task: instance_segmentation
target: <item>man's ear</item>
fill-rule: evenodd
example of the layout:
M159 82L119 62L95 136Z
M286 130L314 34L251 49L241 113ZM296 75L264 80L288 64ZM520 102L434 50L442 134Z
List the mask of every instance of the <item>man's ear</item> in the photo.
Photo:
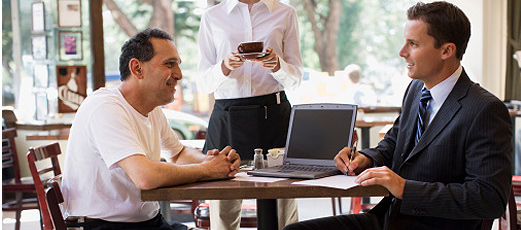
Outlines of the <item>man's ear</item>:
M442 59L445 60L449 59L451 57L456 55L456 50L457 48L455 44L449 42L442 45Z
M142 72L142 64L138 59L134 58L132 58L129 62L129 67L131 74L135 76L139 79L140 79L143 77Z

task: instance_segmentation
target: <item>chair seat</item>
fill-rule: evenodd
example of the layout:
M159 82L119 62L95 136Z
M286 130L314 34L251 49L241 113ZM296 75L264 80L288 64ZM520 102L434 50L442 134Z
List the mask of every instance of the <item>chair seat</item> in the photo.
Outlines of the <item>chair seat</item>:
M30 177L23 177L19 179L21 179L21 183L17 183L14 178L9 179L5 180L2 181L2 190L5 192L35 192L35 186L32 178Z

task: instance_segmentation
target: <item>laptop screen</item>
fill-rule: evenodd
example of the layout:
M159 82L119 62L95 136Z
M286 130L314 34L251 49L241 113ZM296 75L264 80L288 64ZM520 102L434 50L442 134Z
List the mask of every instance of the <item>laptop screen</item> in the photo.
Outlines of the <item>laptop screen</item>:
M356 118L357 105L344 104L311 104L307 105L295 105L292 110L286 145L286 156L285 163L330 166L335 166L333 159L336 155L343 147L350 146L351 141Z

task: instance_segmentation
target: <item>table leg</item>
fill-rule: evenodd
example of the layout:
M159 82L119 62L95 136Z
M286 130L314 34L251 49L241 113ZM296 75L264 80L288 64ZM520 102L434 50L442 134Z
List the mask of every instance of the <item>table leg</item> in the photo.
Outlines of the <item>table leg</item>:
M275 199L258 199L257 202L257 226L259 230L269 230L278 229L278 221L277 204L277 200Z
M370 146L370 128L372 127L361 127L361 134L362 142L361 140L362 147L361 149L369 148Z

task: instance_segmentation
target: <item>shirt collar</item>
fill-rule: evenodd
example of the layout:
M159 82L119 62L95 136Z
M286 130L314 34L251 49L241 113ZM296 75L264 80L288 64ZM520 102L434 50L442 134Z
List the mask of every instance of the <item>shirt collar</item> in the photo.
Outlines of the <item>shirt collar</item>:
M446 79L438 84L432 88L430 90L432 97L432 99L436 104L441 105L449 95L460 76L463 70L461 64L454 73Z
M226 12L229 14L239 3L239 1L237 0L228 0L223 3L226 4ZM264 3L268 9L271 14L272 12L272 10L275 4L276 0L262 0L258 3Z

